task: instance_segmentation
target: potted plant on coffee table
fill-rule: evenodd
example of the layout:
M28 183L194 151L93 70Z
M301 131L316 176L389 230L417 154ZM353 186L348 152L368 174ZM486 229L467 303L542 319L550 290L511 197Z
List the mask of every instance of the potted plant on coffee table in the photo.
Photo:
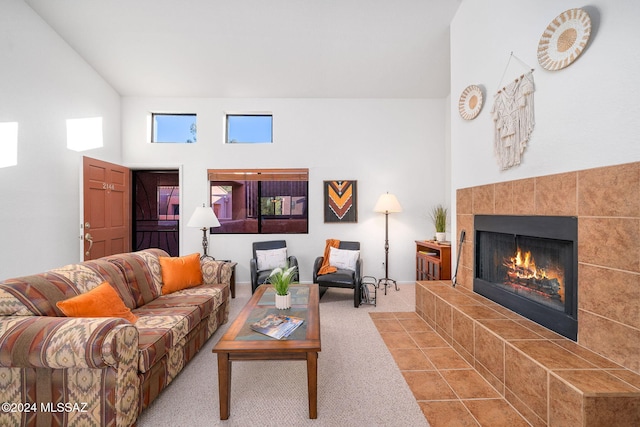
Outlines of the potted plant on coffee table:
M447 208L446 208L439 204L433 208L430 214L432 220L433 220L436 232L436 240L441 242L446 240L446 234L447 212Z
M277 309L287 309L291 307L291 294L289 290L290 283L296 283L293 281L296 275L297 266L288 267L288 263L283 269L279 267L273 270L268 278L268 282L273 285L276 294L275 297L275 304Z

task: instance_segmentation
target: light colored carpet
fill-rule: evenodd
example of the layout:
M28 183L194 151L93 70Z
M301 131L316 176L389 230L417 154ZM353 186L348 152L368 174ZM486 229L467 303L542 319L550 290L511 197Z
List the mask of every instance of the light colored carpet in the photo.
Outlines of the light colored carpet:
M302 426L429 426L397 366L369 316L370 312L415 311L415 289L413 284L400 284L400 291L388 290L387 295L378 291L378 306L364 305L357 309L353 307L353 291L330 288L320 301L322 351L318 359L318 417L315 421L308 418L306 361L270 361L234 362L231 391L231 414L228 421L219 420L219 410L216 355L210 351L250 297L250 285L240 284L230 307L230 321L218 330L189 364L138 419L138 427L179 426L266 426L277 425Z

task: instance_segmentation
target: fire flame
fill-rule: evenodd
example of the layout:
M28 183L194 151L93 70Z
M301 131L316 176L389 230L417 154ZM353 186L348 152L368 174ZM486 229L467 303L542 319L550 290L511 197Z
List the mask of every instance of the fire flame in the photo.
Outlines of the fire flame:
M557 294L561 301L564 301L564 273L561 269L551 266L547 266L550 268L543 268L537 266L531 251L523 251L518 247L515 255L504 259L503 263L508 269L507 274L509 282L519 285L528 282L532 285L524 285L527 287L540 290L545 288L544 293L551 292Z
M504 265L507 267L513 272L516 277L524 279L532 279L530 278L541 279L548 278L546 271L542 268L537 268L535 261L530 251L522 252L519 247L515 255L516 256L506 259Z

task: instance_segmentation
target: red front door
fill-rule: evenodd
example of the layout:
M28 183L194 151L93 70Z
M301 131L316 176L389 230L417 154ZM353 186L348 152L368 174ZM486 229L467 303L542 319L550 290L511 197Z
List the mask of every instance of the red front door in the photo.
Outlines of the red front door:
M83 157L83 164L84 222L83 227L84 231L84 260L90 260L113 254L131 251L131 235L130 180L131 173L128 168L118 165L86 157Z

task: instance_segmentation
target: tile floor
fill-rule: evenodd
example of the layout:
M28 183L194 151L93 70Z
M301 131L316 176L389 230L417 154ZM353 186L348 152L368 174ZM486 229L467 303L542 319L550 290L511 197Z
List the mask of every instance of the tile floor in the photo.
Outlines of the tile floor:
M493 387L423 320L414 312L370 312L372 319L408 384L431 427L454 426L518 427L530 425Z

